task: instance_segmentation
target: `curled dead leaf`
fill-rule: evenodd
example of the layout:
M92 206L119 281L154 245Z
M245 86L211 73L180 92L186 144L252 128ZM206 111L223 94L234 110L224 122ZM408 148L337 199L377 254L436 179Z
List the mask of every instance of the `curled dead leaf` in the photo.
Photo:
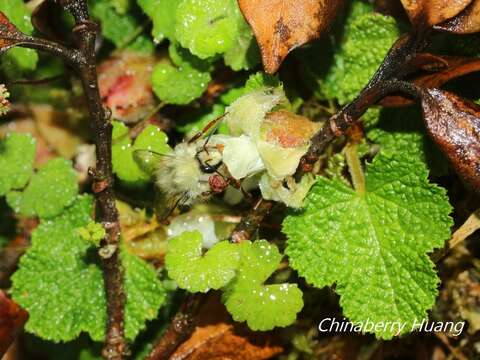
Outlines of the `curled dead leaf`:
M240 9L253 30L261 51L264 68L267 73L275 73L289 52L295 48L319 37L333 21L335 16L343 1L339 0L238 0Z
M456 16L470 4L473 0L401 0L402 4L406 11L412 23L416 26L433 26L441 23Z
M8 349L14 340L17 334L22 328L28 317L28 313L22 309L1 290L0 291L0 359Z
M427 131L450 161L455 169L467 182L471 184L476 191L480 191L480 106L470 101L461 98L451 93L437 89L421 89L422 101L422 105Z
M461 34L466 34L475 33L480 31L480 0L474 0L469 6L456 17L436 26L434 28L454 33Z

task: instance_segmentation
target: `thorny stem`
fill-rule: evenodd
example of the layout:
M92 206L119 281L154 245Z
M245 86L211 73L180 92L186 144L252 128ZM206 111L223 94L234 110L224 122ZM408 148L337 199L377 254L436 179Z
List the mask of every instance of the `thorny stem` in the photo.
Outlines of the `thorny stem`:
M114 249L112 256L102 257L107 303L107 328L103 356L110 360L122 360L127 351L127 346L124 335L124 312L125 296L123 290L123 270L119 255L119 244L120 230L113 187L114 181L112 170L111 151L111 143L112 127L107 114L104 110L99 92L96 67L95 42L99 26L89 19L87 0L54 0L74 16L75 24L73 31L76 36L76 48L68 48L53 41L28 36L22 33L6 19L4 15L0 13L0 51L4 51L13 46L20 46L45 51L62 59L74 68L80 76L89 109L90 119L96 147L96 168L92 172L94 178L93 187L96 198L96 217L103 225L107 234L102 243L103 246Z

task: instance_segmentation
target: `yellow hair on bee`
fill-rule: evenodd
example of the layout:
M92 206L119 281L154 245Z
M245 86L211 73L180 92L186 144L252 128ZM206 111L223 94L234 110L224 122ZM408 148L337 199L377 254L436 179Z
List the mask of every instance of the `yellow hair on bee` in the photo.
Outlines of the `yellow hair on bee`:
M182 203L188 205L204 193L209 191L208 175L203 173L200 169L198 161L194 158L197 152L197 144L180 143L174 149L174 151L164 158L159 165L156 171L156 184L162 192L171 197L180 197L185 196Z

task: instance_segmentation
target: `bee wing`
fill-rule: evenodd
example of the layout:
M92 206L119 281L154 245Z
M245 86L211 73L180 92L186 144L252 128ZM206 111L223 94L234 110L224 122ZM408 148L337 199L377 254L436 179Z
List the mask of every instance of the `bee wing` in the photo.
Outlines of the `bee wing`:
M162 154L149 150L135 150L133 153L133 157L138 166L146 173L152 176L158 167L160 162L168 155Z
M155 210L157 218L159 222L163 222L169 217L170 217L177 207L181 206L188 201L188 197L187 193L180 194L177 196L168 196L163 193L159 191L157 194L157 198L155 202Z

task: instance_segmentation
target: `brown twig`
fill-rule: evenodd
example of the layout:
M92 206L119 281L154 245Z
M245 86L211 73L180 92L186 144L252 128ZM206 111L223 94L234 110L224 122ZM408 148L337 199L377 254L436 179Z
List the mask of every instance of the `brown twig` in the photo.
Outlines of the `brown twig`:
M234 229L230 237L230 242L234 243L238 243L245 240L250 240L254 234L257 230L260 224L263 220L269 213L273 206L273 202L271 201L260 199L256 203L248 214L244 216Z
M418 92L414 85L406 82L402 81L405 77L415 71L418 66L416 55L426 47L429 31L426 30L421 32L413 32L404 36L397 40L374 75L369 82L361 92L358 97L329 119L321 129L312 137L310 147L301 160L295 176L298 182L305 173L312 171L313 166L325 149L328 144L334 139L345 134L346 131L373 105L387 95L397 92L405 93L414 97L418 97Z
M106 359L113 360L123 359L124 355L127 351L127 347L124 335L124 310L125 298L123 290L123 270L119 256L119 240L120 230L113 186L114 179L112 171L111 152L111 141L112 127L107 113L103 108L98 87L95 51L95 41L100 27L90 19L86 0L55 0L75 18L75 25L73 32L76 42L76 47L70 48L56 42L39 38L28 36L19 31L4 15L0 13L0 51L4 51L14 46L20 46L45 51L62 59L74 68L79 75L82 82L89 109L90 119L96 147L96 168L92 172L94 179L93 187L96 198L96 217L104 226L107 234L102 245L114 250L111 255L102 258L104 270L106 296L107 300L107 325L105 345L103 351L103 355Z
M200 308L204 301L206 294L201 293L189 294L163 335L155 345L153 350L145 360L164 360L169 359L170 355L185 341L188 339L195 329L197 316Z

